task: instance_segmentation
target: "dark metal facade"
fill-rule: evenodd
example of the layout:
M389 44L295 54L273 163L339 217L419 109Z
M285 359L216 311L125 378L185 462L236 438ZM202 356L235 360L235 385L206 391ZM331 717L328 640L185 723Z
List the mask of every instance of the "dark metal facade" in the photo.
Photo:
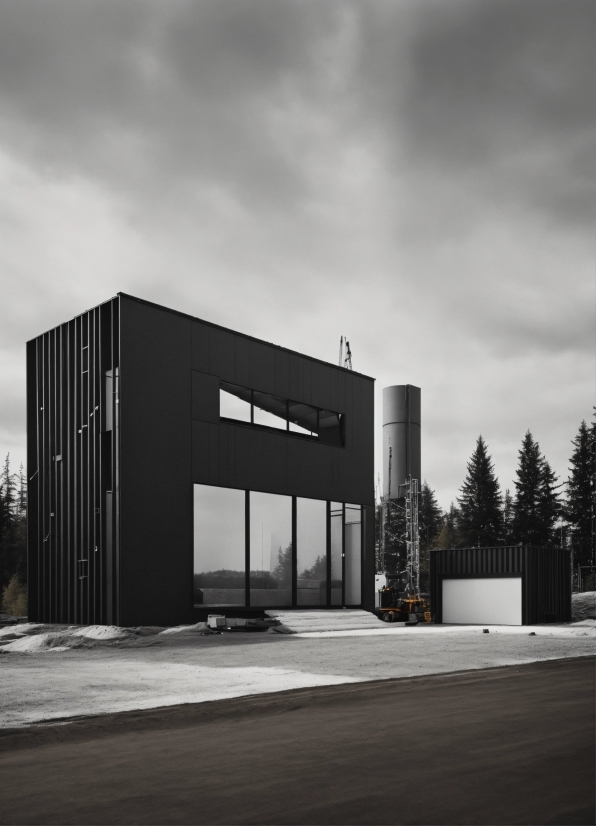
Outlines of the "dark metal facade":
M374 489L373 485L374 387L373 379L120 293L117 297L36 338L27 344L29 517L28 522L29 614L32 621L164 625L195 621L202 615L193 605L193 484L205 484L363 505L363 607L374 607ZM219 420L219 383L228 382L345 414L345 446L311 443L281 432Z
M431 605L435 622L442 623L442 583L444 579L505 576L522 576L522 624L533 624L551 622L571 622L571 588L569 551L557 548L526 546L433 550L430 554Z
M118 623L119 532L118 527L118 441L119 301L114 299L38 337L27 344L28 477L28 572L29 616L31 620L64 623Z

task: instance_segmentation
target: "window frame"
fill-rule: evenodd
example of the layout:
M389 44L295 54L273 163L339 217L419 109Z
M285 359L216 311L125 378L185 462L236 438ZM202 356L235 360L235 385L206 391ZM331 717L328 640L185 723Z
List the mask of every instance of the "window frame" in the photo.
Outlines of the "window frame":
M291 592L291 605L283 605L251 606L250 570L251 566L251 534L250 527L251 513L250 498L251 490L223 486L203 485L199 483L193 483L193 488L199 484L203 487L221 487L245 492L244 504L245 514L244 519L245 549L244 561L245 593L244 605L230 606L226 604L195 604L193 598L193 606L198 609L225 608L229 610L263 609L270 610L307 609L311 607L315 610L320 609L346 607L362 607L362 590L360 605L347 605L345 599L346 509L358 507L360 511L360 564L363 571L366 535L365 526L365 506L357 503L348 503L310 497L301 497L285 494L276 494L288 497L291 501L292 571ZM307 606L298 604L298 516L297 511L298 499L309 499L325 503L326 517L325 541L326 545L326 565L325 602L318 605ZM331 578L332 568L331 528L332 508L334 513L341 512L341 605L333 603L331 598L332 584ZM197 572L194 567L195 511L193 507L193 580ZM341 510L337 507L333 509L333 505L341 505ZM262 491L251 491L255 494Z
M224 385L233 386L245 391L250 394L250 402L238 396L236 397L250 405L250 421L223 416L219 414L219 421L225 423L232 423L236 425L258 429L266 432L281 433L296 438L340 448L346 448L346 414L298 401L262 391L249 388L220 380L219 391L221 400L221 392L234 396ZM255 406L264 411L276 415L255 404L255 393L285 402L285 427L276 427L255 422ZM310 408L316 412L316 431L302 433L290 430L290 423L300 427L302 426L290 421L290 405L298 405ZM321 413L333 414L338 417L339 437L339 444L321 439Z

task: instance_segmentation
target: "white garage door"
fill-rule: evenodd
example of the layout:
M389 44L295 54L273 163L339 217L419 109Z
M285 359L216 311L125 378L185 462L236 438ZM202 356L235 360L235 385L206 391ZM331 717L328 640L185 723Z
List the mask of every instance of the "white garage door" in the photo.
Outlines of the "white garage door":
M443 603L442 618L443 623L522 625L522 596L521 577L482 577L484 578L443 579L442 598Z

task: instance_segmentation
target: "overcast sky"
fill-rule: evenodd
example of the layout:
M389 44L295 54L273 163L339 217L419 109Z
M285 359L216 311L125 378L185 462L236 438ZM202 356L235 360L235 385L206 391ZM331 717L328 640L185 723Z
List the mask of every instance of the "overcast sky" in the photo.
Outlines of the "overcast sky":
M522 437L529 427L557 472L566 479L571 440L594 404L594 10L594 0L193 0L2 0L0 7L0 453L25 462L25 341L117 293L124 291L331 362L337 362L340 334L350 338L355 369L376 378L379 437L382 386L412 382L423 389L423 473L445 508L456 495L479 433L486 439L503 487L511 487Z

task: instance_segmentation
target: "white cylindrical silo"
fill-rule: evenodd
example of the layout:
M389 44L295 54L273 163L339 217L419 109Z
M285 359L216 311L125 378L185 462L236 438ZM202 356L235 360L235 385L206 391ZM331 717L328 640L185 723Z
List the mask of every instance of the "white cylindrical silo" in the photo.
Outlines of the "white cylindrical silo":
M400 497L400 486L404 484L408 476L417 479L421 486L421 389L412 385L398 385L383 388L383 492L385 498L395 499ZM391 474L389 474L389 448L391 448Z

